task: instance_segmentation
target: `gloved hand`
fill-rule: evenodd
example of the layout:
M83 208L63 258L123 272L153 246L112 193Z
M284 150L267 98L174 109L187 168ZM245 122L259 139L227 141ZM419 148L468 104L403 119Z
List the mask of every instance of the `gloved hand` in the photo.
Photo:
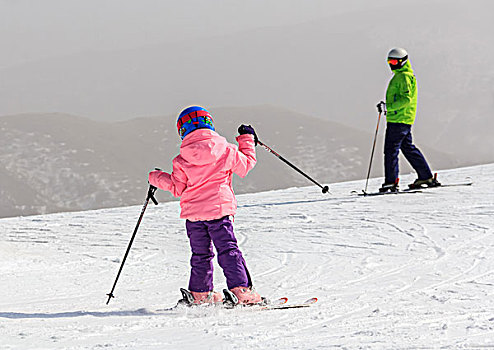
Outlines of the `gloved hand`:
M385 112L384 113L386 116L386 103L384 101L380 101L377 105L378 106L376 106L379 113Z
M246 125L242 124L243 125L239 126L238 131L240 135L246 134L250 134L254 136L255 145L257 146L258 140L257 135L255 132L254 128L250 125Z
M156 167L154 169L149 171L149 174L151 174L151 173L159 171L160 173L162 170L160 168ZM148 182L149 184L149 181Z
M156 167L155 169L154 167L154 170L149 171L148 178L148 184L149 184L154 187L157 187L155 186L149 181L152 176L154 175L151 175L157 172L161 172L162 171L161 169Z

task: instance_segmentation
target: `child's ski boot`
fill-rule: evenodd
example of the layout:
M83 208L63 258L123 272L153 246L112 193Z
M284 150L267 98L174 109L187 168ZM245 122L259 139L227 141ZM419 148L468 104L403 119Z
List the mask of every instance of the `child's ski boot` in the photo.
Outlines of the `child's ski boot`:
M230 290L224 289L224 305L229 308L232 308L237 305L263 305L267 304L267 300L261 297L253 287L235 287Z
M177 304L181 304L189 306L207 304L213 305L215 304L219 304L223 303L223 298L221 293L213 291L205 292L197 292L189 291L185 289L181 288L180 290L182 294L182 299L179 300Z
M411 189L415 189L427 187L437 187L442 185L438 182L437 177L437 173L435 173L433 177L428 179L418 179L414 181L414 183L408 185L410 190Z

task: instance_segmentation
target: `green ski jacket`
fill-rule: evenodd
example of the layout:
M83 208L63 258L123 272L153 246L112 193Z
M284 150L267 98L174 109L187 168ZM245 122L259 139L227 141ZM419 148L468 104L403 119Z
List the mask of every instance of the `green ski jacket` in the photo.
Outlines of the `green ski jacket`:
M393 71L394 75L389 83L386 93L387 122L408 124L412 125L415 121L417 102L417 88L416 79L409 60L407 61L403 67Z

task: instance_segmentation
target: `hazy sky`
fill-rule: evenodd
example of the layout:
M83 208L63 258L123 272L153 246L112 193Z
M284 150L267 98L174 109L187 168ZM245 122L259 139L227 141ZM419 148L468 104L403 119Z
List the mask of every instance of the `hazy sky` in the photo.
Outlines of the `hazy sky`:
M163 0L0 0L0 40L2 47L0 58L0 68L31 60L91 50L111 50L144 46L164 42L179 41L189 38L218 35L259 27L287 25L325 17L343 12L389 5L385 0L356 0L352 1L338 0L196 0L171 1Z
M493 139L480 134L490 130L494 105L494 74L491 63L494 0L418 0L407 3L391 3L386 0L193 0L185 1L145 0L0 0L0 116L24 113L69 113L99 120L117 120L154 115L173 115L185 105L200 104L208 107L274 105L366 130L374 129L375 105L382 98L391 75L385 59L390 47L401 46L407 48L419 82L418 133L439 149L452 149L441 142L462 137L470 142ZM465 114L470 123L464 124ZM486 144L481 149L489 152Z

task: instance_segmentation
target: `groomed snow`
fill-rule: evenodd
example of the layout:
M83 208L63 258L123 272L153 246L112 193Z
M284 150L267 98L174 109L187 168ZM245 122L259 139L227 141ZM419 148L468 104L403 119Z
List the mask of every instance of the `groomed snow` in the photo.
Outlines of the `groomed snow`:
M364 181L334 184L329 195L322 195L318 187L307 187L238 196L239 208L235 223L237 237L258 291L269 298L286 296L294 303L317 295L319 302L311 308L276 311L227 310L216 308L181 309L157 314L154 310L174 305L179 297L179 287L187 287L190 255L183 221L178 218L178 202L149 205L110 304L105 304L142 206L4 219L0 223L0 349L358 349L477 349L494 348L494 164L440 172L439 178L443 183L460 182L471 176L474 186L431 189L421 193L362 198L349 192L363 189ZM226 286L216 261L215 282L217 291ZM369 187L376 190L381 180L371 180ZM400 181L405 184L415 179L409 174Z

